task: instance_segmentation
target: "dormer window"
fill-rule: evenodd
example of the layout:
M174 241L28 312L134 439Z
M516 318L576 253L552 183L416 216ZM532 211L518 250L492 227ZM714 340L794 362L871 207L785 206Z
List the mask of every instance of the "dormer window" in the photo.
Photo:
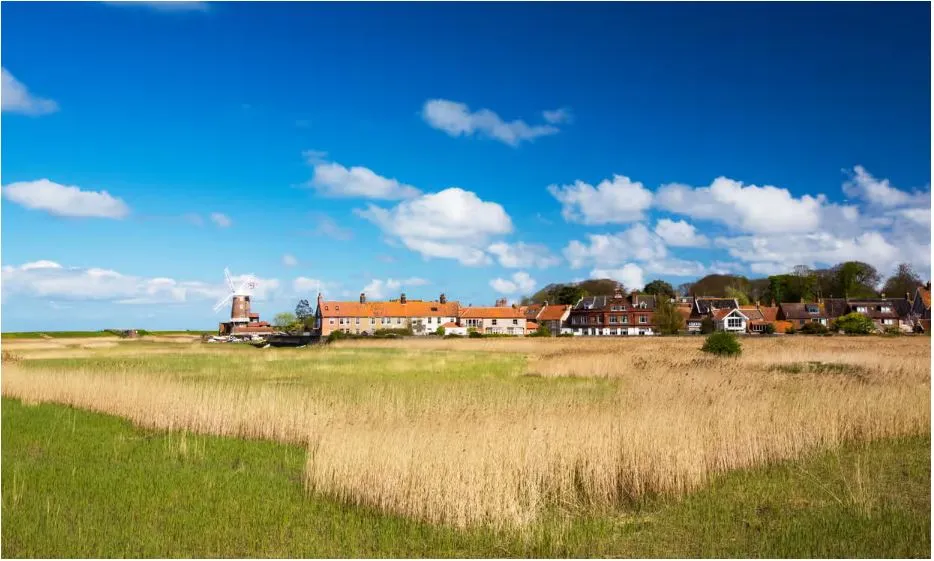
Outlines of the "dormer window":
M881 306L880 311L883 312L891 312L891 308L888 306Z
M339 306L335 306L335 310L338 311L339 311Z
M856 310L860 313L867 313L868 309L866 306L857 306Z
M806 308L806 312L810 314L818 314L819 312L819 307L816 305L812 304L808 304L804 307Z

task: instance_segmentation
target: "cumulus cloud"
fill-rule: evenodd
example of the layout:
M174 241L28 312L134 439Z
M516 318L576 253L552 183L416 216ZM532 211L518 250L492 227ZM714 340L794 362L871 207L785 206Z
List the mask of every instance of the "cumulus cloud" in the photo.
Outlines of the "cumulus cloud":
M321 195L330 197L355 198L364 198L388 200L395 200L412 198L419 195L420 191L413 186L402 183L397 180L384 177L365 167L355 166L348 168L340 164L326 160L326 153L318 151L307 151L303 153L308 163L312 165L314 174L309 184L313 188Z
M653 233L643 224L639 223L632 226L627 230L614 234L592 234L587 236L587 243L576 240L571 241L564 250L564 255L572 268L579 268L591 264L602 267L614 267L633 260L644 261L664 259L668 253L664 241L657 235Z
M228 294L229 289L225 282L209 283L197 281L180 281L165 277L150 278L123 274L113 270L98 268L66 267L52 261L41 260L17 266L2 266L2 288L4 296L15 295L73 301L108 301L123 304L140 304L181 303L197 301L213 302ZM257 282L252 294L255 300L266 300L278 290L279 280L253 277ZM247 274L233 277L235 284L246 280Z
M329 216L323 213L313 213L312 218L316 224L313 234L330 238L335 240L346 241L353 238L353 232L351 229L342 227L333 219Z
M497 242L492 244L487 248L488 252L496 257L500 265L507 268L546 268L560 264L561 259L552 254L546 246L539 244L529 244L522 242L512 244L504 242Z
M8 200L30 209L44 211L57 216L72 217L88 217L122 219L130 213L129 207L120 199L112 196L106 191L85 191L76 186L68 186L59 184L46 179L11 183L2 188L3 194Z
M630 263L618 268L606 269L597 268L591 271L591 278L608 278L620 282L628 289L642 289L645 284L643 269L640 266Z
M651 191L645 188L642 183L621 175L614 175L612 180L604 180L595 187L579 180L572 185L549 185L548 190L562 205L562 215L566 221L594 225L640 221L644 216L644 212L651 206L653 198Z
M284 266L291 267L298 265L298 261L293 255L289 254L284 254L282 258L282 262Z
M422 111L422 117L431 127L441 130L452 136L480 134L500 141L515 147L523 141L530 141L538 137L556 134L560 130L553 124L530 125L521 120L505 122L494 112L488 109L482 109L472 112L466 104L442 99L433 99L425 102ZM560 120L566 120L569 114L558 111L545 111L547 120L549 115ZM549 120L549 123L561 122Z
M211 213L210 218L215 225L221 228L227 228L231 226L233 222L231 218L224 214L219 212Z
M870 203L888 207L896 207L910 204L915 200L915 196L892 186L888 179L877 179L862 166L856 165L852 171L844 170L849 176L848 180L844 182L842 189L848 196L858 198Z
M30 93L27 87L16 79L6 68L0 68L0 92L2 92L2 103L0 103L0 111L16 113L32 116L36 116L48 114L58 111L58 106L56 102L50 99L41 98Z
M513 274L509 279L497 278L490 281L490 286L497 292L508 295L521 294L528 294L532 292L537 284L535 280L526 272L521 271Z
M717 221L749 233L777 233L814 231L819 225L822 205L827 201L823 195L795 197L786 189L772 186L745 185L741 182L724 177L717 177L710 186L694 188L680 184L663 185L656 194L656 206L671 212L696 218Z
M417 252L426 258L441 258L454 259L465 265L478 265L490 263L490 258L484 251L492 237L510 233L513 227L510 217L499 204L481 200L475 193L454 187L435 193L429 193L387 209L371 204L364 210L355 210L357 214L375 224L392 240L397 240L409 249Z
M677 247L704 247L708 245L709 241L707 237L698 233L695 227L687 222L682 220L676 222L669 219L661 219L656 222L655 232L668 246Z
M412 277L405 279L395 279L389 278L384 280L380 279L373 279L360 290L365 294L368 299L375 300L382 300L393 296L397 296L400 292L410 288L427 285L430 281L417 277Z

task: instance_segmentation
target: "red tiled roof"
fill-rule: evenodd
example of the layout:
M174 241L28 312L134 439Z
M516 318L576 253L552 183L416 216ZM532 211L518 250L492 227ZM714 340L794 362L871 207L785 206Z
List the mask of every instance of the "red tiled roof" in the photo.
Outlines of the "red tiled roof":
M517 319L525 317L521 311L517 308L499 306L501 307L461 307L459 311L459 317L464 318L512 318Z
M457 327L457 324L454 322L446 322L440 327L448 328Z
M571 307L570 305L548 305L543 308L537 319L540 321L557 321L563 319L566 313L568 313Z
M456 317L459 306L458 302L449 302L445 303L417 300L404 303L398 301L390 302L371 302L361 303L353 301L321 301L320 306L322 316L327 318L334 317Z
M925 287L918 287L918 291L926 308L931 308L931 294L930 290Z
M760 307L759 310L765 321L774 322L777 320L777 314L779 309L776 305L776 307Z
M528 321L526 324L526 329L529 330L533 331L538 329L539 325L536 323L532 321Z

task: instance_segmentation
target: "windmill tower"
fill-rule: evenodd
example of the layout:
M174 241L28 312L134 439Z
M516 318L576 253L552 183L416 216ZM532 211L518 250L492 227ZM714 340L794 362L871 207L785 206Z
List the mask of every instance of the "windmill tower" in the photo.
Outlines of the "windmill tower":
M251 291L256 287L256 281L251 276L247 276L239 286L235 285L228 268L224 268L224 272L226 281L229 288L230 292L217 302L213 309L215 313L219 310L230 300L231 302L231 310L230 319L231 327L241 324L245 325L249 323L250 319L250 307Z

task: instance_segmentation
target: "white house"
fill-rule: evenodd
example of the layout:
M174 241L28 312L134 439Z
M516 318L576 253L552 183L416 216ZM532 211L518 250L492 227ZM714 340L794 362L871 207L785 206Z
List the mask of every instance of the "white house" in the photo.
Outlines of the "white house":
M713 317L717 330L731 332L737 332L742 333L746 331L749 318L741 312L737 307L733 309L719 309L714 312Z
M442 325L445 335L451 335L468 336L467 326L460 326L453 322L449 322Z

